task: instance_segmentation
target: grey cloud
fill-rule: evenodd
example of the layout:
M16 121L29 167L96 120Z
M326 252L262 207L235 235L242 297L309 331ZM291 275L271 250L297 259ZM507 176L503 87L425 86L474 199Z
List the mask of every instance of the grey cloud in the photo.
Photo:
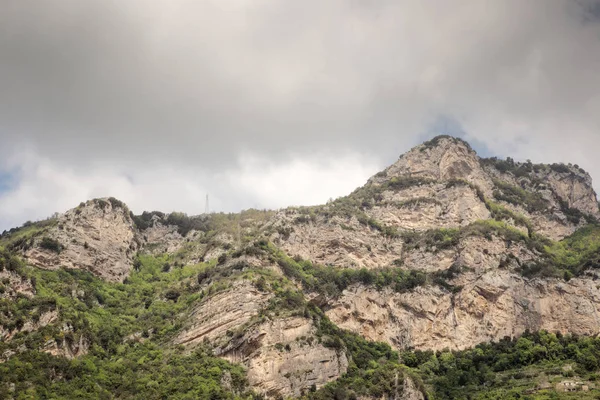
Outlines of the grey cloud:
M315 6L298 4L282 8L281 3L259 9L222 10L207 2L177 2L173 5L147 6L147 2L108 3L59 1L46 8L26 2L15 2L9 12L3 14L3 37L0 52L5 55L1 75L3 122L5 135L33 140L34 144L64 157L75 158L85 153L102 151L104 156L127 157L139 152L154 156L183 158L187 164L200 157L219 164L234 161L236 155L245 150L273 154L283 150L298 152L334 146L344 149L344 139L359 140L369 116L371 82L362 82L362 73L353 68L360 66L361 50L368 50L368 43L346 43L347 49L343 49L347 27L338 32L329 25L344 8L331 8L329 18L321 17L312 27ZM339 56L331 52L334 46L343 50ZM343 28L344 13L337 17ZM362 40L359 34L355 34L354 42Z
M419 1L207 1L177 0L166 2L57 0L50 2L5 0L0 21L0 157L24 153L46 158L57 168L76 168L78 179L112 181L96 172L109 167L116 178L132 176L133 188L107 187L128 197L145 174L155 172L157 188L169 179L161 172L169 169L186 177L196 191L219 191L223 209L267 204L271 206L302 202L301 194L271 202L236 180L248 166L243 160L253 156L282 171L292 165L302 165L306 172L330 159L345 159L348 165L364 162L365 166L348 181L357 186L365 173L389 163L436 128L440 115L451 117L469 137L498 154L543 161L567 160L581 164L600 180L600 164L595 153L600 144L600 2L592 0ZM256 164L252 181L264 183L269 173ZM174 189L155 204L165 205L179 194ZM319 199L341 194L319 189ZM217 178L228 173L229 187ZM97 192L87 182L86 196Z

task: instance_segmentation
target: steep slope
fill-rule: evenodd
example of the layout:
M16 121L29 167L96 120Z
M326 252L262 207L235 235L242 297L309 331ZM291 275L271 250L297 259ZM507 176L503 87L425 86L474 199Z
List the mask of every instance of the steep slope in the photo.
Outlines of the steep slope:
M401 241L397 240L398 233L444 228L459 228L478 221L492 218L505 221L519 229L534 232L554 240L559 240L571 234L588 221L596 219L599 215L597 200L588 175L577 168L564 165L537 165L508 162L508 166L497 160L480 159L467 143L451 137L439 137L411 150L390 167L372 177L367 184L350 195L336 200L324 206L286 210L279 213L273 224L274 232L271 238L289 253L317 262L368 268L385 266L396 256L400 255Z
M413 149L352 194L321 207L291 209L280 212L271 223L269 238L289 254L316 263L330 265L343 271L364 268L374 271L397 268L421 273L421 283L413 290L375 287L361 282L343 288L323 303L327 315L340 326L354 331L372 340L382 340L399 349L414 347L422 349L464 349L486 341L518 336L527 330L535 331L545 329L589 335L600 333L600 321L597 314L600 299L594 275L567 281L563 278L584 273L579 267L575 271L552 254L553 240L562 240L598 217L598 206L590 177L576 166L519 164L513 161L483 160L462 140L446 137L439 137Z

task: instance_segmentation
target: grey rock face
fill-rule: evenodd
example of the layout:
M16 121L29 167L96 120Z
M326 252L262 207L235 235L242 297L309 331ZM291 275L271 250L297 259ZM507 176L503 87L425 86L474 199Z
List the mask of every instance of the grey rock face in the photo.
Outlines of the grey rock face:
M108 200L100 199L90 201L79 207L68 211L58 217L57 224L48 231L41 237L36 238L33 247L26 251L24 255L29 263L40 268L53 269L63 267L87 270L104 279L111 281L123 281L127 276L132 266L133 259L139 246L134 226L126 206L116 207ZM59 253L39 246L44 237L48 237L58 242L63 249Z

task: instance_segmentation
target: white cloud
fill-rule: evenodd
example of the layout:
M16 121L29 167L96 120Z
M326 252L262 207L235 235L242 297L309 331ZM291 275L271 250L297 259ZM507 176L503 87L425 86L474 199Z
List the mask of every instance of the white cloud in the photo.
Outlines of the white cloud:
M0 230L20 225L27 220L43 219L58 211L65 211L90 198L114 196L126 202L136 214L146 210L182 211L192 214L204 213L206 194L209 194L210 210L233 212L248 208L279 208L291 205L323 204L330 197L343 196L360 185L381 167L359 155L347 155L322 161L313 159L307 160L291 159L282 164L269 163L255 156L248 156L240 161L240 168L217 174L210 174L192 169L180 169L161 165L128 171L104 166L95 166L81 171L31 153L21 153L6 161L6 165L18 165L18 184L11 190L0 195Z

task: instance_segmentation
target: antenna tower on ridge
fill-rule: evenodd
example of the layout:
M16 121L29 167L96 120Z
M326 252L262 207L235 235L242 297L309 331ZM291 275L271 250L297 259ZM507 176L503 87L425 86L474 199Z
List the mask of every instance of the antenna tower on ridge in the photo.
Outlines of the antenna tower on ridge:
M209 196L207 192L206 196L205 207L205 214L209 215Z

